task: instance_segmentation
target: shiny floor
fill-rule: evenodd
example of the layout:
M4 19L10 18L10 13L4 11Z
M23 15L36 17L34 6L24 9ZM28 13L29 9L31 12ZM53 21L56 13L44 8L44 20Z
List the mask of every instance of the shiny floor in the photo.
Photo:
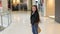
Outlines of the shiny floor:
M1 34L32 34L32 31L30 21L30 11L26 12L22 11L24 12L13 12L11 13L12 21L12 22L9 27L6 28L6 29L1 32L0 33ZM47 17L44 17L40 15L41 23L39 25L41 29L41 33L38 34L60 34L60 24L54 21L55 20Z

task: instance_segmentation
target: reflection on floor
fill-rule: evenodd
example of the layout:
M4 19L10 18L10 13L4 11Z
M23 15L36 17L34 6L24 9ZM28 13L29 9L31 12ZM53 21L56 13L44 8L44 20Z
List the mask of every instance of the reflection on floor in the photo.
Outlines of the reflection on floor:
M0 31L4 30L5 28L6 27L0 26Z
M5 31L0 32L0 34L32 34L30 21L30 12L12 12L12 22L10 26L4 30ZM41 23L39 25L41 29L41 33L38 34L60 34L60 24L58 24L58 23L54 21L55 20L47 17L44 17L40 16L41 20Z

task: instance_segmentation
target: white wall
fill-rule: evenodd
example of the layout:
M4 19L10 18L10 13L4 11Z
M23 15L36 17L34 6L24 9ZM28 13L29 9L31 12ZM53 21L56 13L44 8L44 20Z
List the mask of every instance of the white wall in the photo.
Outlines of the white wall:
M7 5L8 1L7 3L8 0L2 0L3 11L7 11L8 9L8 3Z

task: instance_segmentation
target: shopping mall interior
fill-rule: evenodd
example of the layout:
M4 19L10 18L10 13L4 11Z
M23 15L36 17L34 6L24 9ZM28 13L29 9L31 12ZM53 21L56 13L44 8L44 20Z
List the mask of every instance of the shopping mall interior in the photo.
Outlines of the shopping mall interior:
M31 27L30 20L31 9L32 5L37 5L38 9L41 22L39 24L40 29L41 27L41 32L38 34L60 34L60 14L59 16L60 12L59 14L60 10L60 9L59 5L60 6L59 2L60 0L0 0L0 34L32 34L32 33L31 29L32 31Z

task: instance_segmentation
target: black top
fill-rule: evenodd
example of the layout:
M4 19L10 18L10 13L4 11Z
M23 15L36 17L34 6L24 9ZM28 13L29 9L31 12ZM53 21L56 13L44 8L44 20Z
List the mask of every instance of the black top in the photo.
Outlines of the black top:
M31 24L33 25L37 23L39 23L40 19L39 21L39 16L38 12L35 12L35 13L31 15L30 20L31 18Z

